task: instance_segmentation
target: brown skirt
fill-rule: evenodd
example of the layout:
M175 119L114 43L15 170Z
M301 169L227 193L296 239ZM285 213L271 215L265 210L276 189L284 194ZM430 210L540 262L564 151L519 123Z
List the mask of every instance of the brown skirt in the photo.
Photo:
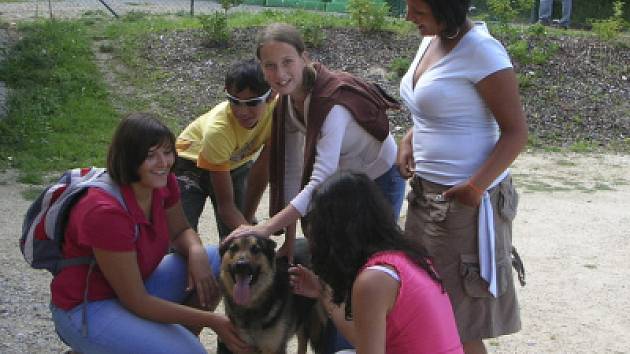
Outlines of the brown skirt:
M416 176L411 181L412 188L407 197L408 205L405 234L412 237L419 237L431 256L451 300L462 342L494 337L519 331L521 327L519 310L512 273L511 259L512 241L512 221L516 214L518 198L510 176L489 191L494 213L495 231L496 239L495 244L498 291L498 298L493 297L487 289L489 284L480 277L479 269L477 225L478 225L478 209L464 205L454 200L442 200L437 196L450 187L433 183Z

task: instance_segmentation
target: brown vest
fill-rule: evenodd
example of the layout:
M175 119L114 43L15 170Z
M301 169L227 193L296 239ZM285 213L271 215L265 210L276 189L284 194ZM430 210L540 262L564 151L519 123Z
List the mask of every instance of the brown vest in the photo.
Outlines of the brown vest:
M301 186L304 187L309 181L315 159L317 139L325 119L334 105L340 105L349 110L356 122L379 141L384 141L389 133L389 121L386 113L387 109L400 109L400 104L376 84L366 82L348 73L328 70L324 65L315 62L313 65L317 73L317 77L311 93L307 122L304 152L304 161ZM284 128L287 119L288 97L283 95L279 99L274 111L271 142L270 181L270 216L274 215L287 205L284 199L284 153L285 149Z

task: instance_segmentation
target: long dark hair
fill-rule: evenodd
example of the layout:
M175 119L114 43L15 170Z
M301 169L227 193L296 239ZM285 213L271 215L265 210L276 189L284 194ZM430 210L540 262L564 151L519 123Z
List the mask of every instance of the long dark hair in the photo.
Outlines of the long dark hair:
M307 235L311 249L313 270L333 289L333 302L337 304L345 302L347 318L351 317L351 289L358 272L371 256L380 251L402 251L428 273L436 281L441 284L441 280L431 266L427 250L415 240L405 236L394 219L391 206L375 183L364 174L348 172L337 172L330 177L314 192L311 204L312 208L307 217L308 221Z

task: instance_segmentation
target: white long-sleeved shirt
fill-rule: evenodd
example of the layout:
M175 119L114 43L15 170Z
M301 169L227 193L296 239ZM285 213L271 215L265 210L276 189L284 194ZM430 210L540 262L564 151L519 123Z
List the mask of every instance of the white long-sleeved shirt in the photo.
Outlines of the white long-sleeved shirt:
M284 196L302 215L306 215L315 188L338 170L346 170L365 173L370 179L375 179L382 175L389 170L396 160L397 146L391 134L382 142L376 139L357 123L350 112L344 107L340 105L335 105L328 114L324 121L317 140L315 161L313 167L313 171L307 184L304 188L300 189L303 166L303 158L306 127L297 117L290 103L285 128L285 184ZM305 101L305 112L309 112L310 95ZM305 121L308 122L308 117L305 113Z

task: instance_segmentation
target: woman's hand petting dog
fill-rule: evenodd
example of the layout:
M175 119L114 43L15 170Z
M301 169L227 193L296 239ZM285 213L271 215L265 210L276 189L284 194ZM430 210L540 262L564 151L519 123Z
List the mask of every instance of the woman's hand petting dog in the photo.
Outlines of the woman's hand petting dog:
M262 237L268 237L271 233L266 231L262 224L252 225L248 225L242 224L232 231L221 243L221 245L227 244L233 240L233 239L241 237L250 235L254 235Z
M289 268L289 281L293 291L293 293L299 295L311 298L320 298L323 291L324 287L318 276L314 274L311 270L299 264Z
M237 329L234 325L227 317L223 316L217 316L218 323L213 329L217 335L232 353L249 353L254 352L254 348L245 342L239 337Z

